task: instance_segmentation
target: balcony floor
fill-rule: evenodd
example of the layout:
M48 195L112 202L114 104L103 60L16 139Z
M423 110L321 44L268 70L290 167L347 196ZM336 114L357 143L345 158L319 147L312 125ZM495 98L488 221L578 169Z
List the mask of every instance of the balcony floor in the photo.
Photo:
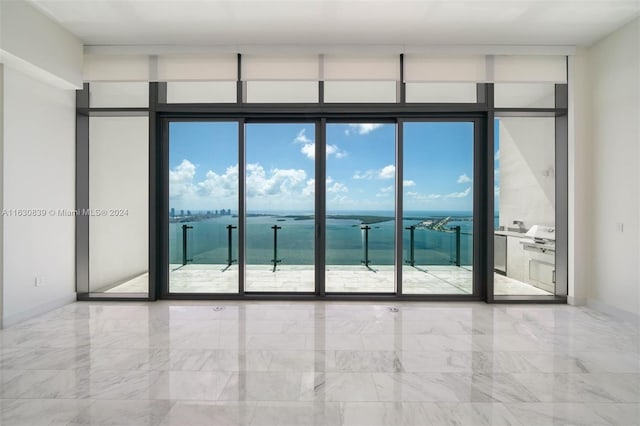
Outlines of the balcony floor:
M470 267L442 266L426 266L414 267L404 266L403 271L403 289L405 294L440 294L463 295L472 293L472 272ZM238 268L236 264L225 270L226 265L189 264L185 266L171 265L170 280L170 292L175 293L236 293L238 286ZM360 265L328 265L326 272L326 291L332 293L394 293L394 269L393 265L365 267ZM314 271L312 265L279 265L274 273L272 265L246 265L246 292L314 292ZM523 282L495 273L495 295L552 295L550 293ZM107 293L138 293L147 291L148 274L143 274L133 279L107 290Z

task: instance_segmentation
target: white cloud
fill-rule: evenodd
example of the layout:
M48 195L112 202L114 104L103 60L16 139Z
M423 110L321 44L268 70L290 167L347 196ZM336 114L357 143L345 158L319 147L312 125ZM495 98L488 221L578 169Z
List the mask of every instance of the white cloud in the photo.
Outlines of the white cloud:
M315 192L315 179L310 179L306 181L306 185L302 190L302 195L305 196L309 196L314 194Z
M348 187L345 185L339 182L335 182L332 177L328 176L326 180L326 189L327 193L333 193L348 192Z
M209 170L202 181L194 181L196 174L197 166L187 160L183 160L179 165L169 171L170 189L170 199L188 208L200 208L209 209L212 202L233 203L238 194L238 165L229 166L222 174ZM247 164L246 171L246 192L248 198L266 198L281 204L285 202L294 204L304 196L308 196L314 194L315 184L314 179L308 179L305 171L301 169L277 169L265 170L259 163ZM332 182L330 191L343 193L348 191L346 187L339 183Z
M459 192L455 192L448 194L443 197L447 198L463 198L469 195L471 190L471 187L468 187L465 191Z
M365 172L355 171L353 178L356 179L390 179L395 177L395 165L387 165L381 169L375 170L368 170Z
M302 186L306 181L306 174L304 170L300 169L271 169L268 174L259 163L247 164L246 190L248 197L279 195L290 195L296 190L302 190Z
M307 158L311 159L315 159L315 143L310 143L302 146L301 151L301 153L305 155Z
M297 135L294 139L295 144L296 143L300 143L305 144L313 143L313 141L306 136L306 129L302 129Z
M352 131L360 135L365 135L383 126L383 124L379 123L360 123L356 124L349 124L350 128L345 131L345 134L350 135Z
M389 193L393 191L393 186L390 186L382 188L381 187L380 192L386 193Z
M472 179L464 173L458 177L457 182L458 183L468 183L472 182Z
M500 150L498 147L498 151L497 149L494 155L494 160L499 161L500 157Z
M315 159L315 144L312 140L307 137L305 133L305 129L302 129L298 134L294 140L294 143L300 143L304 145L301 148L301 153L305 155L308 159ZM337 145L333 144L328 144L326 147L326 153L327 157L334 155L338 160L347 156L347 152L340 149Z
M224 174L220 175L211 170L207 172L205 181L197 183L195 187L198 195L206 197L227 197L237 194L238 182L238 166L234 165L227 168Z
M347 155L346 151L341 150L337 145L334 144L330 144L326 146L326 154L328 158L331 155L335 155L336 158L339 159L346 157Z
M177 166L177 167L169 171L169 176L170 198L173 199L179 199L192 194L193 192L193 179L195 175L196 166L192 163L185 159Z
M335 182L331 185L327 184L327 189L325 190L329 193L349 192L348 191L348 187L343 184L338 182Z
M395 166L393 165L388 165L386 166L380 170L378 178L382 179L390 179L395 177Z
M429 194L427 195L416 192L409 191L406 195L417 201L431 201L433 200L442 198L443 197L439 194Z
M403 186L406 187L412 187L416 185L416 183L412 180L404 180L403 182Z

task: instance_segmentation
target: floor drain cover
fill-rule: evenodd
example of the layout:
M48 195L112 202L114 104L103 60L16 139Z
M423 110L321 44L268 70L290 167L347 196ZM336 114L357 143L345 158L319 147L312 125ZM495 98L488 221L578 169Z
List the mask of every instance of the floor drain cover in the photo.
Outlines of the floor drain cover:
M390 307L387 309L391 312L399 312L399 308L395 307Z
M220 311L224 310L224 307L220 306L217 306L213 307L213 310L216 311Z

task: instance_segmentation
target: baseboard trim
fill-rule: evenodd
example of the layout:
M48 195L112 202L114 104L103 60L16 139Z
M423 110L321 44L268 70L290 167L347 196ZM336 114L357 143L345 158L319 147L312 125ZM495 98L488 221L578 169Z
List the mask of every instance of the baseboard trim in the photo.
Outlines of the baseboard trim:
M27 310L4 317L2 323L2 328L6 328L16 324L38 316L76 301L76 294L73 293L63 298L60 298L50 302L33 307Z
M599 311L617 318L621 320L627 321L633 323L640 323L640 315L632 312L621 309L599 301L594 299L586 299L586 306L595 310Z
M569 305L576 306L583 306L587 305L587 298L580 298L571 296L567 296L567 302Z

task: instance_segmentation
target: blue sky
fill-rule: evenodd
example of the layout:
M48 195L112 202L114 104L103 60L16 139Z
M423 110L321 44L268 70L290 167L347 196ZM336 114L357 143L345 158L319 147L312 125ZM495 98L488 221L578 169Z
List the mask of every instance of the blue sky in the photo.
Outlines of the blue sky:
M468 211L472 210L473 164L473 123L423 123L405 123L405 149L403 186L405 210L447 210ZM177 209L204 210L230 209L236 212L238 174L237 123L217 122L172 122L170 128L170 206ZM250 124L246 125L247 211L290 210L314 210L314 147L315 132L313 124ZM395 124L327 124L327 210L393 210L395 191Z

